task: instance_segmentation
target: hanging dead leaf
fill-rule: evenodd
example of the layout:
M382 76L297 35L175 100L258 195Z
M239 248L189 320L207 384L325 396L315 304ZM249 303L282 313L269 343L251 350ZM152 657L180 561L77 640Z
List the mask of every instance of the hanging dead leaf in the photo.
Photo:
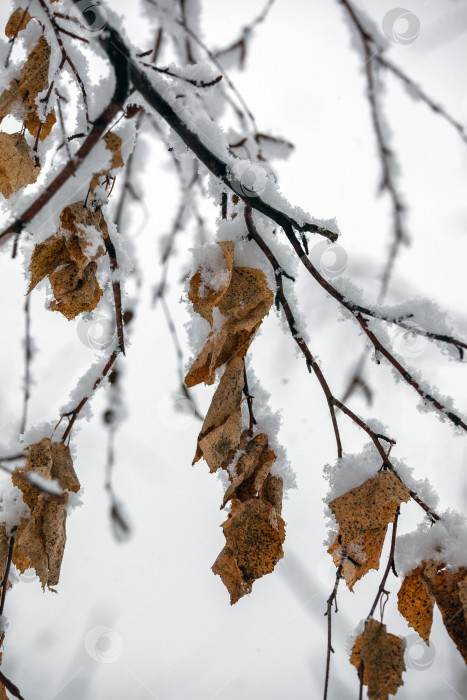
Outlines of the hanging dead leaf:
M232 242L222 242L220 245L226 261L228 272L228 284L217 292L208 293L206 299L200 295L201 273L197 272L190 282L190 297L199 313L213 325L213 310L217 309L224 321L220 330L213 330L200 354L193 363L185 379L185 383L190 387L202 382L210 385L215 381L215 370L230 361L234 356L243 357L262 321L272 305L274 295L267 285L266 277L262 270L246 267L232 267L233 247Z
M40 171L40 167L36 166L31 154L31 150L24 137L20 133L8 134L0 131L0 191L6 199L19 190L35 182Z
M396 511L400 503L410 500L410 493L395 475L387 471L380 471L376 476L359 486L336 498L329 503L329 507L333 513L339 526L339 532L335 542L328 550L338 568L343 556L346 560L343 566L343 575L351 591L355 582L372 569L378 569L381 551L384 541L388 523L394 522Z
M467 579L467 568L462 567L455 571L449 568L443 568L428 579L428 587L438 606L442 615L444 624L450 636L464 660L467 664L467 619L464 613L464 607L465 603L461 598L461 590L465 591L465 587Z
M359 672L361 662L363 665L363 684L367 686L368 696L371 700L388 700L388 695L395 695L399 687L403 685L402 674L406 669L404 661L404 652L405 644L403 639L395 635L386 632L386 625L372 619L365 621L365 629L356 639L352 649L350 661Z
M31 278L28 293L45 277L49 277L55 299L49 305L50 309L59 311L70 320L83 311L92 311L98 304L102 295L96 276L97 266L95 260L104 254L104 248L102 244L102 235L108 235L107 225L100 211L95 212L86 208L83 202L78 202L65 208L61 214L61 224L65 234L52 236L45 241L36 245L31 256L30 269ZM92 240L88 237L93 230Z
M190 290L188 297L192 303L194 311L200 315L212 325L213 323L213 310L218 304L225 293L232 279L234 243L229 241L223 241L218 243L223 254L226 266L226 276L225 285L218 290L210 288L208 284L204 281L204 275L198 270L190 280Z
M429 644L429 639L431 630L433 615L433 607L434 599L429 590L426 579L423 574L423 566L418 567L405 577L398 593L398 608L400 612L405 618L410 626L422 637L426 644Z
M283 555L282 544L284 537L283 523L272 505L257 498L253 498L244 502L238 503L223 526L226 544L212 568L213 572L219 575L229 591L232 605L245 594L251 592L252 585L255 580L273 571L276 564Z
M349 590L353 591L353 587L357 581L361 579L371 569L378 570L380 559L382 549L386 535L387 526L368 531L361 537L357 538L346 547L339 540L339 535L328 550L332 557L336 568L338 568L343 558L342 575L345 580Z
M12 477L12 482L23 492L23 500L30 508L30 517L22 519L17 532L13 552L13 562L22 573L29 568L34 568L44 588L46 585L50 588L58 583L66 538L66 515L68 499L68 491L78 492L80 485L74 470L69 448L62 443L52 443L48 437L29 447L27 463L23 469L17 470ZM33 471L44 479L57 479L64 492L60 497L51 498L23 478L24 474Z
M7 22L5 29L5 35L10 39L14 37L27 26L29 22L33 19L29 12L23 8L19 7L13 12Z
M29 55L21 70L19 79L12 80L9 86L0 96L0 122L10 113L22 120L25 126L33 135L37 135L39 124L43 122L42 127L48 135L56 119L52 111L46 118L44 122L38 112L38 106L36 102L38 95L48 87L48 75L51 49L44 36L41 36ZM46 137L41 134L41 139Z
M251 439L246 448L245 452L239 459L236 466L237 475L233 478L232 482L225 492L222 507L225 507L228 501L234 498L243 501L254 497L261 488L267 476L276 457L273 451L268 448L268 439L266 434L262 433Z
M228 364L216 390L198 438L198 445L193 464L203 457L208 464L211 472L228 465L233 457L240 443L241 431L241 411L240 404L244 382L243 371L243 359L235 357Z
M93 195L98 185L109 175L111 171L124 165L121 150L122 141L120 136L112 132L108 132L102 137L107 150L108 150L112 153L110 165L92 176L89 188L91 195Z

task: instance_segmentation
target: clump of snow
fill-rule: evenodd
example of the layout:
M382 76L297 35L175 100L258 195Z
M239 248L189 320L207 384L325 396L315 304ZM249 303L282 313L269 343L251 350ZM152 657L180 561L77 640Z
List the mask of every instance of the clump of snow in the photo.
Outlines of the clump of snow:
M441 519L432 524L426 519L413 532L397 537L395 552L395 563L397 571L405 575L420 565L422 561L433 560L446 564L454 569L467 566L467 523L465 517L455 511L450 509L441 514Z
M327 504L334 499L342 495L352 489L359 486L369 479L373 478L381 467L382 460L373 443L368 442L364 446L361 452L356 454L344 453L342 458L337 460L332 464L325 465L324 470L324 475L329 483L329 489L327 495L323 500Z
M17 486L13 486L10 481L8 486L5 488L0 501L0 522L5 523L7 537L10 536L13 528L19 526L22 518L28 518L30 514L29 506L23 500L23 495L21 490Z
M194 271L200 271L202 285L201 283L199 290L199 295L203 297L207 296L210 291L220 291L226 286L229 280L229 272L225 258L221 248L217 243L206 243L205 245L192 249L194 265Z

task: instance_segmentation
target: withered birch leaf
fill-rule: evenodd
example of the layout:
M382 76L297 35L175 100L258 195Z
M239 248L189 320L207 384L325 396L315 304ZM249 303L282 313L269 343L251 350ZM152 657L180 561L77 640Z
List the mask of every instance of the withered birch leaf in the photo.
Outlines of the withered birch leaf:
M338 536L327 552L332 556L336 568L339 566L344 556L344 560L342 570L342 575L349 589L353 592L353 585L359 580L371 569L377 570L379 567L380 557L386 534L387 526L366 531L363 536L349 543L348 548L339 543L339 538Z
M406 669L404 661L404 652L405 644L403 639L395 635L386 632L386 625L380 623L375 620L371 619L365 622L365 630L356 638L351 654L350 661L358 671L361 662L363 662L363 683L368 686L368 697L372 700L388 700L388 695L395 695L399 687L403 685L402 674Z
M50 587L58 584L60 571L66 540L66 516L67 510L68 494L64 494L59 500L55 500L48 499L44 504L42 519L42 532L44 540L48 566L48 570L47 585Z
M5 35L10 39L17 35L21 31L28 25L32 18L28 11L20 7L19 6L12 14L8 20L5 29Z
M243 372L243 361L239 358L234 358L227 366L216 390L198 438L198 447L193 464L203 456L207 461L211 471L218 469L229 458L230 453L232 458L240 442L241 430L241 412L240 405L244 381Z
M247 500L257 494L267 476L276 457L273 451L268 449L268 439L266 434L260 433L248 442L245 453L239 459L236 466L237 474L227 489L224 496L222 507L224 507L229 500L234 497L240 500Z
M261 499L269 502L275 509L278 516L281 516L282 510L283 486L283 480L280 478L269 474L265 480L259 494Z
M37 135L40 122L36 100L39 94L48 87L48 78L50 55L50 47L44 36L41 36L29 55L21 70L20 78L11 82L9 87L0 95L0 123L7 114L12 113L23 120L24 125L33 135ZM45 130L45 136L49 133L56 119L52 111L47 117L41 128ZM41 139L46 137L41 134Z
M0 131L0 191L7 200L14 193L26 186L35 182L40 171L40 167L36 166L31 154L30 148L25 139L20 133L8 134Z
M69 447L59 443L52 443L48 437L39 442L30 446L28 452L28 458L24 469L16 470L12 477L12 482L22 490L24 502L30 507L30 517L22 519L17 532L13 553L13 562L21 572L33 567L43 586L55 586L58 582L66 538L66 512L69 495L67 491L77 492L80 487L72 462ZM60 486L66 492L59 497L50 498L20 476L31 471L47 479L58 479Z
M192 303L194 311L200 315L212 325L213 321L213 308L217 306L220 300L225 293L230 282L232 276L234 243L229 241L219 242L225 260L227 275L225 284L221 289L217 290L209 288L203 281L203 277L201 271L197 271L190 281L190 290L188 297Z
M467 577L467 568L461 567L457 572L447 568L444 568L428 580L428 587L431 594L433 595L442 615L444 624L450 636L464 660L467 664L467 621L464 614L464 606L460 596L459 584L465 584Z
M362 578L370 569L378 569L381 552L385 537L388 523L394 522L396 511L401 502L410 500L410 493L397 477L387 471L381 471L373 478L333 500L328 504L339 526L338 538L328 550L337 568L343 556L349 557L344 563L342 573L350 590L352 590L355 582Z
M238 502L227 520L223 525L224 534L226 539L226 546L217 559L213 567L213 573L220 575L231 596L231 604L235 603L241 596L251 591L251 587L254 581L266 574L272 572L276 564L283 555L282 544L284 540L284 532L283 523L272 505L257 498L253 498L242 503ZM239 585L238 577L234 575L235 569L231 560L232 556L242 577L243 586Z
M97 306L103 293L99 286L96 276L97 266L95 260L104 254L104 247L100 242L99 234L107 233L107 226L101 212L95 212L84 207L84 202L77 202L64 208L60 217L64 235L55 235L36 245L31 256L30 269L31 278L28 293L43 279L48 275L55 299L49 305L50 309L59 311L70 320L83 311L91 311ZM96 236L89 240L88 226L95 230Z
M94 310L98 304L103 294L97 281L96 275L97 265L95 262L90 262L86 267L80 276L76 271L77 267L75 263L70 264L63 270L59 270L53 273L49 276L54 294L55 298L50 304L49 308L60 312L69 320L73 320L80 312Z
M52 461L52 477L57 478L62 489L76 493L80 490L80 484L74 468L69 447L61 442L52 442L50 446Z
M69 258L64 237L57 236L53 236L35 246L33 251L29 268L31 278L28 290L28 294L35 288L38 283L51 273L59 266L68 262Z
M236 410L227 419L223 424L212 430L198 442L203 457L209 466L210 471L213 472L222 467L227 465L235 452L240 441L241 429L241 415L240 410Z
M434 597L429 592L427 582L423 575L423 567L418 567L407 575L404 579L398 593L398 608L400 613L404 616L408 623L421 637L428 645L432 625Z
M338 523L343 542L346 546L369 530L384 526L393 522L397 508L401 503L410 500L409 490L400 481L396 476L387 471L381 471L373 478L366 481L361 485L338 497L328 504Z
M212 567L213 574L220 576L222 581L229 592L231 605L235 604L243 596L251 592L252 583L246 583L243 579L232 550L226 546L220 553Z
M221 328L211 333L203 349L192 365L185 379L186 384L190 387L202 382L209 384L215 382L215 370L235 357L243 357L247 350L265 315L269 312L274 296L267 284L266 276L262 270L246 267L234 267L230 271L229 284L220 291L218 304L202 306L197 292L201 279L199 271L190 282L191 291L189 296L196 301L199 313L212 323L213 308L217 309L225 320ZM222 242L221 246L225 257L233 254L233 249L227 247L227 242Z

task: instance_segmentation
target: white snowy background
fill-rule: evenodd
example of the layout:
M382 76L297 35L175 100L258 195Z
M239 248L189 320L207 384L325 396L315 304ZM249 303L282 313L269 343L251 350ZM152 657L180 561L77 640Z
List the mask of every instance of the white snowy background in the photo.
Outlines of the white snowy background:
M296 474L297 488L289 491L283 510L286 526L285 556L273 573L254 583L252 594L230 608L227 591L209 569L223 546L222 484L202 462L191 468L200 422L181 410L175 355L160 306L152 307L152 291L160 276L160 239L169 232L178 202L177 182L165 147L145 136L145 162L139 178L150 217L142 228L143 213L135 207L127 236L133 238L144 285L125 362L124 395L128 417L117 430L114 487L132 522L132 538L120 545L112 535L104 486L107 432L102 421L106 392L100 391L92 402L93 420L78 422L71 438L84 501L69 517L67 542L58 593L42 592L38 580L20 580L8 594L5 611L9 621L2 667L28 700L120 699L165 700L301 699L322 697L326 647L326 603L336 572L323 543L327 536L323 500L328 488L322 469L335 461L335 442L323 393L272 310L249 353L249 364L270 397L270 408L283 416L279 439ZM374 299L391 236L391 215L387 197L376 196L380 176L359 54L351 46L351 35L339 2L277 0L266 22L254 33L245 72L232 71L232 77L255 116L261 130L291 140L296 147L288 161L275 163L283 195L315 216L338 219L347 260L345 274ZM400 251L386 303L399 303L413 297L434 298L454 321L462 338L467 338L466 287L467 233L467 146L449 125L410 96L388 75L384 104L400 166L400 188L409 207L408 226L413 245ZM366 375L375 395L371 408L357 391L349 405L367 418L378 418L398 441L391 454L413 468L415 478L428 478L440 499L439 509L465 509L467 439L431 413L420 413L414 389L395 381L388 367L369 362ZM411 44L391 46L389 56L467 128L467 8L463 2L405 0L403 5L420 19L420 34ZM46 310L46 284L32 294L32 330L36 347L29 425L55 420L79 378L101 353L78 338L78 323ZM408 637L407 670L398 699L467 698L466 668L435 611L431 648L424 647L396 609L398 582L391 574L384 620L391 632ZM312 347L336 395L340 397L365 343L354 324L342 320L336 303L303 274L296 288ZM22 408L24 279L21 257L11 261L8 249L2 253L1 441L6 447L19 428ZM339 613L334 616L330 698L358 697L356 671L348 662L348 637L369 611L383 571L368 574L351 593L342 585L338 594ZM423 341L411 342L399 334L399 353L466 411L466 368ZM234 3L204 0L201 24L204 40L212 49L228 44L263 6L256 0L238 0ZM181 278L190 268L192 237L182 232L177 239L178 263L171 267L168 301L184 342L185 362L190 356L184 326L188 319ZM129 37L144 50L151 46L153 31L139 12L140 3L112 2L112 10L122 13ZM340 420L345 453L359 453L365 442L363 433L341 415ZM401 507L400 534L414 530L424 513L412 502ZM358 2L379 28L393 1ZM201 386L194 391L198 405L205 412L214 389ZM214 236L216 210L207 203L207 226ZM87 81L99 80L99 67L91 68ZM5 2L0 11L2 27L9 12Z

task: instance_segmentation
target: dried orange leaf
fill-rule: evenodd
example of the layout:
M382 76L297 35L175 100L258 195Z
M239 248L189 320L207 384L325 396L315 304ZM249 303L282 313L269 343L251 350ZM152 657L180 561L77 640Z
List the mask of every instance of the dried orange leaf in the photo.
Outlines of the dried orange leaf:
M33 251L29 268L31 278L28 293L32 291L38 283L56 269L57 266L64 264L68 261L68 253L64 237L52 236L45 241L36 245Z
M72 320L80 313L84 311L91 311L96 308L103 294L97 281L96 274L97 264L94 262L89 263L80 275L76 264L72 263L65 268L52 273L49 277L55 298L49 305L50 309L62 313L68 320Z
M340 565L342 559L344 559L341 573L348 587L352 592L354 584L360 579L371 569L377 570L379 567L380 557L386 534L387 526L366 531L363 536L349 543L347 547L342 545L339 541L339 535L328 550L332 557L336 568Z
M241 430L241 412L240 405L244 381L243 372L243 361L239 358L234 358L227 366L216 390L198 438L198 448L193 463L203 456L208 463L211 471L215 471L226 462L225 467L230 462L240 442Z
M95 212L85 207L83 202L77 202L64 208L60 217L64 235L60 236L55 235L35 246L31 258L30 268L31 280L28 293L43 279L48 275L55 298L49 305L50 309L59 311L70 320L83 311L92 311L98 304L102 295L96 276L97 266L95 260L104 254L104 247L100 242L101 236L108 233L107 226L101 212ZM92 240L88 239L90 229L92 229Z
M350 590L352 590L355 583L371 569L378 569L381 552L385 537L388 523L394 522L396 511L401 502L410 500L410 492L394 475L387 471L381 471L373 478L368 480L361 485L334 499L328 504L339 526L338 536L329 551L337 568L344 557L342 573Z
M418 567L405 577L398 593L398 608L400 612L405 618L410 626L422 637L426 644L429 644L429 639L432 625L434 600L429 591L427 583L423 575L423 567Z
M5 28L5 35L10 39L17 35L21 31L28 25L32 18L28 11L20 7L15 10L9 18Z
M434 597L442 615L444 624L450 636L456 645L464 660L467 664L467 620L464 614L464 607L465 603L461 600L460 591L460 586L464 587L467 579L467 568L462 567L457 571L445 568L437 572L435 576L431 577L428 581L428 587L430 592Z
M74 468L69 447L60 442L52 442L50 446L52 461L52 477L58 479L60 486L63 490L70 491L76 493L80 490L80 484Z
M266 434L260 433L248 442L245 453L239 459L236 466L237 475L233 479L226 491L224 497L222 507L224 507L228 501L234 497L239 500L247 500L255 496L262 486L267 476L276 457L273 451L268 449L268 439Z
M243 596L251 592L252 584L244 581L236 560L232 550L226 546L220 553L212 567L213 574L220 576L222 581L229 592L231 605L235 604Z
M361 663L363 663L363 683L368 686L368 697L372 700L388 700L388 695L395 695L399 687L403 685L402 674L406 669L404 661L404 640L397 636L386 632L386 625L380 623L375 620L371 619L365 622L365 630L356 638L351 654L350 661L359 671Z
M359 486L338 497L328 504L334 515L339 526L342 543L346 546L363 535L366 531L380 527L384 527L389 523L393 523L396 511L401 502L410 500L410 492L395 475L387 471L381 471L373 478L368 480Z
M253 498L241 503L237 503L228 519L223 525L226 545L213 566L214 573L220 575L228 589L231 597L231 604L235 603L241 596L251 591L252 584L257 579L268 573L272 572L276 564L283 555L282 544L284 537L283 523L272 505L257 498ZM239 585L238 577L231 575L235 568L231 559L233 557L240 573L243 585Z
M31 155L31 151L24 137L20 133L8 134L0 131L0 191L7 200L14 193L26 186L35 182L40 171L40 167L36 165Z
M55 586L58 582L66 538L66 512L69 495L67 491L77 492L80 487L72 462L69 447L59 443L52 443L48 437L39 442L30 446L28 452L28 458L24 469L16 470L12 477L12 481L23 493L23 500L30 508L30 517L22 519L17 532L13 553L13 561L21 572L33 567L43 586ZM32 471L46 479L57 479L65 493L58 497L50 498L22 477L23 474Z
M212 325L213 321L213 308L218 305L219 301L225 293L227 288L230 283L232 275L234 243L229 241L225 241L218 243L221 249L226 263L226 281L224 286L218 290L210 288L204 281L205 276L201 271L197 271L190 281L190 290L188 297L192 303L194 311L200 315Z
M233 253L233 244L229 242L220 243L229 271L228 285L217 294L208 295L204 304L199 292L202 276L198 270L190 282L190 298L196 306L195 310L212 324L213 310L217 309L224 320L223 327L211 333L203 349L192 365L185 379L187 386L193 386L201 382L208 384L214 383L216 369L228 362L234 357L243 357L264 317L268 313L273 301L273 293L268 287L265 274L260 270L248 267L230 267Z

